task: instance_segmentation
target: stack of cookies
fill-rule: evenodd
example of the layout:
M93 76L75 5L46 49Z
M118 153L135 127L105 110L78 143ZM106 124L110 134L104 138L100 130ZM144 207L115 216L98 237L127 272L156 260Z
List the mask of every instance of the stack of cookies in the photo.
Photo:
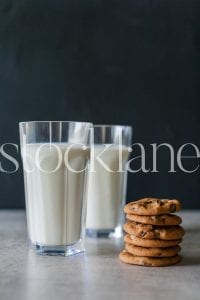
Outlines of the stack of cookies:
M125 211L127 221L123 227L126 234L124 238L125 244L125 250L122 251L119 256L120 260L125 263L149 266L165 266L174 264L179 262L181 258L178 253L179 253L181 249L179 245L185 232L183 228L179 225L182 221L180 217L171 213L178 212L181 208L181 203L177 200L162 199L150 198L145 198L137 201L128 203L124 208L124 213Z

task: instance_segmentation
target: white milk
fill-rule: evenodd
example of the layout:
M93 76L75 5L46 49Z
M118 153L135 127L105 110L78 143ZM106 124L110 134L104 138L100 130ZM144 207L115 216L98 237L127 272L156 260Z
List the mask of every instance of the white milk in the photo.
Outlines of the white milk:
M106 230L113 229L119 225L120 219L120 215L122 208L122 203L125 197L126 187L126 172L117 172L119 169L119 146L113 145L105 151L100 157L103 162L105 162L108 167L115 172L109 172L100 164L98 160L94 159L94 169L96 172L89 171L88 177L87 196L87 215L86 228L96 230ZM122 151L122 162L123 170L129 155L128 147L123 146ZM94 145L94 157L101 153L105 149L105 145Z
M43 144L30 144L26 145L27 163L27 169L35 169L30 172L24 169L25 179L26 205L28 221L29 236L33 244L38 244L51 246L62 245L69 245L77 242L80 238L81 233L82 211L83 203L84 181L85 172L77 173L72 172L67 168L63 158L66 150L70 144L59 143L55 144L62 154L62 163L58 170L52 172L50 171L55 170L58 164L58 151L55 146L50 147L48 143L41 148L39 158L42 171L37 166L35 162L36 150ZM83 150L78 146L73 146L69 153L69 163L72 168L78 171L85 168L88 160L89 150Z

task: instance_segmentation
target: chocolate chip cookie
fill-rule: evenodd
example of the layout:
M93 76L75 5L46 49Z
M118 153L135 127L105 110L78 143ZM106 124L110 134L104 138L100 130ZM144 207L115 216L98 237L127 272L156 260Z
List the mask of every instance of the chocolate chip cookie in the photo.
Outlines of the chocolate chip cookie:
M140 237L144 239L153 239L170 240L174 240L181 239L183 236L185 232L183 228L182 227L178 225L174 226L169 226L165 227L163 226L151 225L143 224L132 221L127 221L129 222L125 223L123 227L125 232L131 235L136 235L134 236Z
M156 225L163 226L161 225L165 226L178 225L182 223L182 219L179 216L175 215L168 214L158 215L152 215L150 216L144 215L128 214L130 213L126 214L126 219L132 221L138 222L144 224Z
M134 246L136 245L126 243L125 246L125 250L126 250L130 253L137 256L157 257L168 257L175 256L179 252L181 251L181 247L179 245L171 247L161 248L152 247L148 247Z
M173 200L167 199L148 198L144 198L137 201L126 204L124 208L124 212L129 214L144 215L158 215L172 213L179 211L181 209L181 205L179 200L171 199Z
M125 243L133 244L134 245L144 247L159 247L157 248L169 247L174 246L180 243L181 243L182 239L173 240L169 240L153 239L146 239L138 237L137 237L133 235L126 234L124 238Z
M148 257L136 256L130 253L125 250L124 250L120 252L119 257L122 262L129 264L141 265L146 266L153 266L157 267L166 266L172 265L177 263L180 262L181 258L179 255L177 255L170 257L160 257L162 258Z

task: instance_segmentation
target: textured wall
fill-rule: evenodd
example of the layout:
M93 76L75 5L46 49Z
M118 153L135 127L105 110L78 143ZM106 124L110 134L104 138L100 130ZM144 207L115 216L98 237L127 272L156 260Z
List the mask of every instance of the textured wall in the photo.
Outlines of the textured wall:
M98 123L111 123L132 124L134 131L134 141L145 144L147 151L147 166L151 166L152 162L150 143L169 142L177 149L183 143L192 142L199 146L200 128L200 89L199 85L200 71L200 2L196 0L166 0L162 1L110 0L55 0L0 0L0 143L19 143L18 132L18 121L27 120L82 120ZM179 171L173 174L168 173L169 155L164 149L160 154L158 164L161 171L157 174L150 173L144 174L140 173L129 175L128 200L147 195L182 198L185 207L200 208L200 170L192 174L186 174ZM18 172L10 175L0 172L0 207L24 207L24 202L22 173L20 168ZM9 168L13 166L0 156L0 160L4 167ZM195 163L191 160L188 164L188 168L192 168Z

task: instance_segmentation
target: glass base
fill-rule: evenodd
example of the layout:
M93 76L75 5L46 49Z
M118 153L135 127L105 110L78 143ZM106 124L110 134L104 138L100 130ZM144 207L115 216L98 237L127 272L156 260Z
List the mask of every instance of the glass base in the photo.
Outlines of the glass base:
M84 253L85 250L82 244L84 243L81 241L80 241L76 243L71 245L63 245L59 246L59 245L52 246L42 245L37 243L35 244L31 242L31 247L35 252L36 254L40 255L59 256L68 256L75 255L80 253Z
M122 230L121 226L119 226L114 229L86 229L86 235L87 237L96 238L121 238L123 234L122 235Z

